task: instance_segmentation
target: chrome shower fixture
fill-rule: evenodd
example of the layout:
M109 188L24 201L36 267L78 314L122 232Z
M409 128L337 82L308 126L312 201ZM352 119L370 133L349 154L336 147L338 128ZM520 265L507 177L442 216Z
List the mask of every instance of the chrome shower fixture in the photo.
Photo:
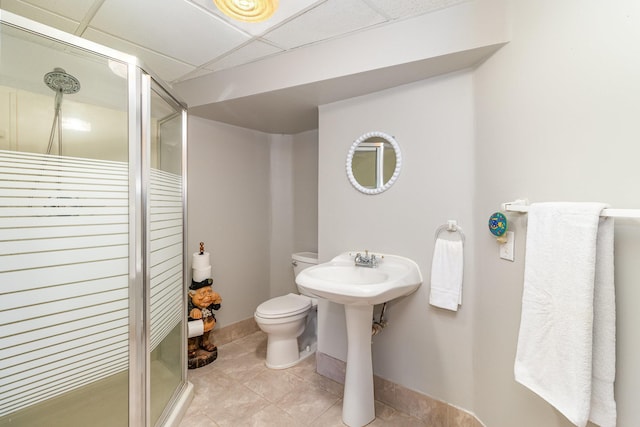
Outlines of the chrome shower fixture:
M50 155L53 144L54 137L56 130L56 125L58 132L58 155L62 155L62 122L60 114L62 100L64 94L76 94L80 89L80 83L77 78L69 74L63 68L54 68L54 70L45 74L43 80L48 87L56 92L54 107L54 117L48 145L46 153Z
M77 78L69 74L62 68L54 68L54 70L45 74L44 77L44 82L48 87L57 92L59 91L65 94L72 94L77 93L80 89L80 83Z

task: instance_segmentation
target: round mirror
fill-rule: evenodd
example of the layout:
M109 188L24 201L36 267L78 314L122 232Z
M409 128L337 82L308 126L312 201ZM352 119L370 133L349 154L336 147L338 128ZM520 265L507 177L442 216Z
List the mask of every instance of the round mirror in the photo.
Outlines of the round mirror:
M400 173L401 161L401 154L399 146L394 137L382 132L370 132L362 135L353 143L348 153L346 164L346 170L349 180L356 189L366 194L379 194L391 187Z

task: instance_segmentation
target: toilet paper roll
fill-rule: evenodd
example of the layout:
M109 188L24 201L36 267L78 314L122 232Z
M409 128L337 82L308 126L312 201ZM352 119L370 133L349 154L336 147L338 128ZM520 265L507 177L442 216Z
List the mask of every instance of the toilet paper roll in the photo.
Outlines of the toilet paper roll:
M202 281L212 277L212 269L210 265L209 267L205 268L197 268L199 269L194 268L193 271L193 281L198 282L202 282Z
M197 252L193 254L192 259L192 268L195 269L199 269L206 268L211 266L210 261L210 255L208 252L204 252L202 255L198 252Z
M204 331L204 322L201 320L194 320L188 322L188 338L196 337L199 336L203 335Z

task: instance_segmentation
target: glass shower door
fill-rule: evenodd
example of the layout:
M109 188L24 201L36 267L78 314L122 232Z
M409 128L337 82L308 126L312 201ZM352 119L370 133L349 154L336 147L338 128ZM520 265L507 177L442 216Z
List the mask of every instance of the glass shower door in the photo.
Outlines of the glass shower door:
M128 82L112 72L107 57L46 38L3 23L0 27L0 425L93 426L118 427L128 425L129 303L129 201Z
M186 107L171 97L167 87L153 81L138 65L135 58L0 10L0 426L95 427L151 427L172 423L188 403L192 388L186 381L186 347L184 271L185 189L185 137Z
M185 373L186 342L183 337L184 319L183 237L184 231L184 200L182 176L183 166L183 134L185 117L182 109L158 86L152 83L150 98L151 120L150 124L151 162L148 202L149 207L150 287L150 337L149 341L150 361L150 399L151 425L155 425L162 417L163 411L180 390Z

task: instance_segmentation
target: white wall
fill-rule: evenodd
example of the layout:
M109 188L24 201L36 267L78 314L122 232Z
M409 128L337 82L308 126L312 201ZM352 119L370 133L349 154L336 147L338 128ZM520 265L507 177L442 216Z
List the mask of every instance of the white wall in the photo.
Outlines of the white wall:
M295 252L317 251L317 229L318 131L309 131L294 135L269 135L271 147L270 166L271 185L270 244L271 269L270 280L270 297L279 296L291 292L297 292L291 262L291 254Z
M418 261L426 281L417 293L391 304L388 310L389 327L373 341L375 374L472 411L489 427L569 427L569 423L547 404L513 380L513 365L520 316L526 217L511 216L511 227L516 233L516 262L499 260L497 247L486 228L489 215L500 208L500 203L524 196L533 201L570 200L600 200L621 208L639 208L640 98L640 3L635 0L611 2L567 0L562 2L511 0L512 41L474 71L452 74L321 107L319 132L280 138L191 117L189 194L207 198L197 205L192 196L189 205L189 241L195 252L198 241L205 239L214 254L214 279L225 300L219 318L223 325L251 317L256 306L278 287L264 281L280 264L269 252L273 230L286 230L286 222L293 218L294 230L285 232L293 250L312 250L315 243L299 222L313 215L298 215L299 209L311 211L297 187L301 175L313 186L312 174L298 165L298 159L311 158L318 138L318 250L323 261L346 249L366 249L398 253ZM640 299L640 268L634 257L640 250L640 223L629 220L616 220L616 272L618 335L616 394L620 427L640 426L640 407L635 402L640 386L640 342L635 328L640 320L636 304ZM348 147L357 136L372 129L394 134L402 148L405 163L397 184L380 196L364 196L350 187L343 169ZM456 314L432 308L426 303L434 229L449 219L458 219L467 236L463 306ZM346 351L341 306L326 305L320 309L332 314L320 319L321 351L344 360ZM287 191L271 200L292 200L292 206L273 206L268 194L273 191ZM249 269L239 256L248 252L259 258ZM272 186L271 180L281 179L283 186ZM287 182L288 173L294 173L293 185ZM286 173L270 169L279 164ZM296 144L309 139L308 147Z
M531 201L605 201L618 208L640 208L640 167L640 129L638 122L640 111L640 2L633 0L611 2L567 0L559 2L513 0L511 6L512 40L481 66L474 74L477 148L476 169L476 279L478 288L474 329L474 369L476 381L476 412L487 426L496 427L569 427L569 423L550 406L513 380L513 369L521 307L526 217L511 216L517 244L515 263L498 260L495 242L486 230L486 220L503 202L527 196ZM636 259L640 249L640 222L617 219L616 234L617 345L618 349L616 391L619 414L618 427L640 426L640 408L637 403L640 386L640 366L637 362L640 346L637 330L640 319L637 304L640 300L640 270Z
M525 196L533 201L569 200L578 201L604 201L621 208L640 208L636 182L640 182L639 147L640 76L640 3L630 0L608 4L594 1L535 2L511 1L512 41L473 72L447 76L320 107L319 246L323 261L344 250L365 248L399 253L417 260L427 280L418 293L392 305L389 312L390 327L373 340L375 374L475 412L488 427L567 427L571 424L553 408L513 380L513 366L520 318L526 216L511 215L511 227L516 233L516 262L499 260L497 244L487 230L487 219L504 202ZM616 397L619 411L618 427L640 425L640 409L635 401L640 385L640 366L636 363L640 346L635 329L640 317L635 307L640 298L638 263L633 261L640 248L640 224L633 220L616 220L616 276L618 325ZM373 197L358 194L348 184L342 167L348 146L360 133L373 130L386 131L398 137L406 162L399 180L387 193ZM426 302L434 229L448 218L459 220L467 235L463 309L455 315L429 307ZM341 308L327 303L322 309L319 350L344 360L346 355Z
M188 247L192 253L198 251L200 241L204 241L207 251L211 253L214 288L223 298L222 308L215 314L220 327L252 317L256 307L270 296L269 281L270 257L269 253L270 227L269 220L270 204L270 145L268 135L190 116L188 131Z
M318 131L314 130L293 135L293 203L294 209L293 228L294 232L293 241L293 252L302 252L306 251L317 252L318 244Z
M286 294L295 290L295 286L289 262L280 262L288 258L292 252L293 244L293 221L294 217L293 194L293 138L288 135L270 135L271 144L270 167L270 248L270 297Z
M222 308L216 314L220 327L253 317L254 310L259 304L271 297L295 291L290 254L299 251L316 251L317 244L317 130L294 135L271 135L190 116L188 132L188 248L195 253L203 240L212 259L214 288L223 298Z
M323 261L345 251L366 249L405 256L415 260L419 265L425 278L425 284L414 294L391 303L387 309L388 326L382 334L373 338L374 374L405 386L467 408L472 407L472 327L475 285L473 274L473 246L466 247L465 284L462 309L454 313L428 306L429 276L436 228L454 218L466 230L469 241L473 241L473 217L472 208L474 171L472 73L460 72L337 103L322 106L320 110L319 189L319 255ZM386 192L374 196L361 194L350 185L344 167L348 150L354 140L368 131L382 131L395 136L402 150L403 166L397 182ZM328 303L320 306L319 351L346 361L344 314L341 306Z

